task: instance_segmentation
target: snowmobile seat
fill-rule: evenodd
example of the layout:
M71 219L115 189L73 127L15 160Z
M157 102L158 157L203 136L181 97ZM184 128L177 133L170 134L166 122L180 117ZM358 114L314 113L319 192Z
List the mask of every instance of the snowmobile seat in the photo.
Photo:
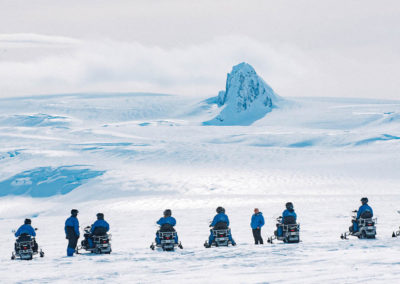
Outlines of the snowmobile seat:
M104 227L96 227L93 232L93 235L98 236L103 236L107 234L107 229Z
M173 226L169 224L163 224L160 228L160 230L158 231L163 232L175 232L175 230Z
M25 233L23 234L22 234L18 237L17 241L20 242L31 241L32 237L31 239L31 236Z
M294 216L288 216L284 218L284 222L282 222L286 225L296 224L296 220Z
M372 213L369 211L365 211L361 214L360 218L364 219L368 219L373 217Z
M216 230L221 230L228 229L227 223L225 222L218 222L214 227L213 229Z

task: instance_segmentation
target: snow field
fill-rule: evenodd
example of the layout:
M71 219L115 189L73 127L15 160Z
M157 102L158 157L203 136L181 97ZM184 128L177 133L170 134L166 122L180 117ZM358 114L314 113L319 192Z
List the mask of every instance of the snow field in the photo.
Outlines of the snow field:
M173 96L121 95L65 95L0 101L0 182L7 180L15 183L19 174L43 167L57 168L66 166L104 172L101 176L80 180L81 185L66 194L39 198L23 195L0 196L0 283L60 283L83 282L108 283L189 283L321 283L395 282L398 278L400 240L391 238L391 234L400 224L398 187L400 163L399 155L400 141L400 102L385 101L293 99L250 126L215 127L201 125L216 116L218 109L204 101ZM64 222L72 208L79 208L81 227L94 223L96 213L103 212L111 226L113 253L109 255L81 255L67 259ZM301 226L301 244L287 245L277 242L254 247L249 223L254 207L260 208L266 220L262 233L265 241L275 228L275 218L281 214L287 201L293 201ZM38 227L38 241L46 253L45 258L26 262L10 260L14 239L11 231L21 224L26 217L32 217L33 226ZM340 234L350 226L351 211L358 207L361 196L367 196L378 220L376 240L340 240ZM178 223L176 228L185 249L170 253L149 250L157 228L155 224L165 208L171 208ZM230 218L233 236L238 243L237 247L205 249L203 245L209 234L208 225L220 205L225 207ZM69 185L78 181L66 176L44 175L37 185Z

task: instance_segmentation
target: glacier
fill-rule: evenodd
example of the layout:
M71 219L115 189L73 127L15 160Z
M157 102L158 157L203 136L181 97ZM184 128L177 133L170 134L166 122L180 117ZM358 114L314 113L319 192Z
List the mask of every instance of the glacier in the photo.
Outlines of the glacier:
M221 107L206 94L202 97L138 93L134 94L71 94L10 99L0 99L1 122L0 127L0 271L2 283L68 283L72 282L119 283L219 283L359 283L363 282L384 283L398 281L400 240L391 238L391 232L400 226L399 204L400 160L400 101L328 98L285 98L285 102L249 125L203 125L204 121L212 121L228 103L229 97ZM111 225L113 253L109 255L82 254L70 259L65 256L66 242L63 227L72 207L80 210L79 220L82 226L91 225L100 211ZM301 225L301 243L295 246L278 243L254 246L249 221L255 206L263 212L266 223L262 230L264 240L275 231L275 220L281 213L287 200L293 202ZM361 196L367 196L378 220L376 240L340 239L340 234L350 226L351 211L358 207ZM25 218L31 218L33 226L37 228L37 240L47 254L44 258L26 262L10 260L14 239L12 231L22 224ZM185 249L170 253L149 250L157 229L156 222L165 208L170 208L177 221L177 231ZM217 206L224 206L231 222L232 234L239 245L228 248L204 249L203 244L209 233L208 226ZM23 194L17 195L10 192L13 183L23 187ZM31 193L29 182L35 185L35 198ZM70 182L74 190L61 191Z

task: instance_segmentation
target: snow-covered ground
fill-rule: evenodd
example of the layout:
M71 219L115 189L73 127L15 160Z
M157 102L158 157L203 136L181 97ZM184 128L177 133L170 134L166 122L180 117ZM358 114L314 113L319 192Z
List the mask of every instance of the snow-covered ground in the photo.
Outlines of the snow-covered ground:
M55 283L92 281L102 283L322 283L395 283L400 277L400 239L391 239L391 232L400 225L399 205L400 163L400 101L302 98L287 100L250 126L202 126L203 122L213 119L220 111L212 100L153 94L73 94L0 100L0 283ZM64 222L72 208L79 208L81 226L92 224L97 212L103 212L111 226L113 251L111 255L80 255L73 258L66 258L66 242L63 230ZM293 201L301 227L301 243L292 245L277 243L254 246L249 224L254 206L260 208L266 220L262 233L265 241L275 228L274 221L282 212L287 201ZM356 209L362 196L367 196L378 220L376 240L342 240L338 237L350 226L351 210ZM37 258L32 261L10 261L14 240L11 231L19 226L29 216L38 230L38 241L46 254L45 259ZM157 229L155 222L166 208L171 208L178 223L176 228L185 249L172 252L150 251L149 246ZM208 223L215 214L215 208L220 205L225 207L231 221L232 234L239 245L227 248L205 249L202 245L209 235Z

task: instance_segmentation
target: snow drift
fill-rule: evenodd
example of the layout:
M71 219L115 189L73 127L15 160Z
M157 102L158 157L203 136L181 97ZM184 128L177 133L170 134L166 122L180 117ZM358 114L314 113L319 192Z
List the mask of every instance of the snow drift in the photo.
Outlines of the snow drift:
M232 71L227 76L226 87L225 91L220 91L217 98L218 106L223 108L219 115L213 119L204 123L204 125L249 125L262 118L275 107L279 98L268 84L260 77L257 74L252 66L243 62L233 67Z

